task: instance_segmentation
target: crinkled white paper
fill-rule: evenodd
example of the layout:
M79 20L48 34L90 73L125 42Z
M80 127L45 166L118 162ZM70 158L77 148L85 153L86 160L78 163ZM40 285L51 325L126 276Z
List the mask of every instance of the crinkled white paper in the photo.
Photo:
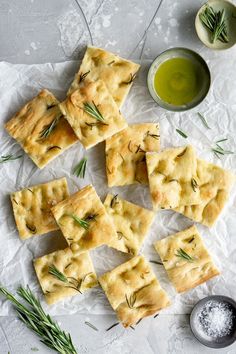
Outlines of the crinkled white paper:
M105 172L104 143L100 144L86 152L82 146L78 143L40 171L25 153L22 159L0 165L0 283L14 292L19 284L29 285L43 301L42 293L36 278L32 264L33 259L66 246L64 239L59 231L21 241L15 226L9 194L22 188L64 176L67 177L71 193L91 182L103 200L108 191ZM225 137L229 139L225 144L225 148L236 152L236 82L232 79L236 68L232 50L231 55L227 55L225 65L222 66L222 57L212 54L210 65L213 80L210 92L203 104L191 111L180 113L167 112L158 107L149 95L146 84L146 76L150 61L142 62L142 69L122 109L124 115L129 123L140 122L160 122L161 147L178 146L190 143L194 145L199 156L224 167L235 171L236 155L223 155L221 160L217 159L210 150L214 141ZM177 295L172 287L162 266L151 264L163 287L169 294L173 305L163 312L173 314L182 314L189 313L194 303L201 298L210 294L223 294L235 297L236 289L236 201L234 189L226 206L215 226L211 229L198 225L199 229L210 252L221 271L221 275L185 294ZM59 99L63 99L74 74L78 68L79 62L67 62L58 64L27 65L13 65L6 63L0 63L0 156L12 153L22 153L21 147L6 133L3 125L24 103L38 93L41 88L49 88ZM113 312L100 288L95 288L83 295L79 295L50 307L44 306L53 314L92 313L101 314ZM147 237L142 251L148 260L160 260L153 247L153 242L189 226L193 223L183 216L172 211L159 211ZM98 275L129 259L127 255L103 246L91 252ZM110 192L118 193L128 200L146 207L151 207L148 186L134 185L117 188L111 188ZM88 157L86 178L81 180L72 175L72 169L85 153ZM0 306L0 315L6 315L12 312L9 302L2 299ZM198 110L205 115L211 129L206 129L202 124L197 114ZM181 129L187 133L189 138L185 139L176 133L175 128Z

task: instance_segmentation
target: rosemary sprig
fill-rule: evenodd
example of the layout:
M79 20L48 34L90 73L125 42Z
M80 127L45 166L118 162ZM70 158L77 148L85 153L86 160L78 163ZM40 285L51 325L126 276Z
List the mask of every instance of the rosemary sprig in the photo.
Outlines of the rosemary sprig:
M199 186L197 182L193 177L191 180L191 185L194 192L196 192L196 191Z
M75 220L73 221L76 221L80 226L86 230L88 230L89 226L89 222L83 219L81 219L77 216L73 214L66 214L69 216Z
M58 122L61 117L62 116L59 116L57 117L49 124L44 128L42 130L40 133L40 139L43 139L48 138L48 137L52 132L56 126Z
M84 323L91 328L96 331L98 331L98 328L94 326L94 325L87 321L84 322Z
M208 124L205 117L199 112L198 111L198 115L201 120L203 124L207 129L211 129Z
M24 155L13 156L13 154L10 154L6 155L2 155L0 158L0 164L3 163L15 160L20 158Z
M12 302L20 320L30 329L40 337L42 342L47 346L52 349L56 350L59 354L78 354L72 342L70 334L65 333L59 326L49 315L45 313L39 301L32 292L29 287L26 288L20 287L17 292L18 296L23 299L25 303L20 302L9 292L1 286L0 291L8 300Z
M177 251L176 257L179 257L184 259L190 262L193 262L194 260L195 259L188 254L181 248L180 247Z
M234 152L232 151L227 150L223 149L221 145L219 144L228 140L227 138L222 138L224 139L221 139L215 142L216 147L214 147L211 149L215 155L219 158L219 155L225 155L234 154Z
M73 171L73 174L80 178L84 178L85 176L86 169L87 163L87 157L84 157L75 167Z
M176 129L176 132L182 136L182 137L187 138L188 137L187 134L179 129Z
M230 42L229 41L227 28L225 20L225 10L223 9L220 11L216 11L210 6L206 6L206 7L203 12L199 15L200 20L211 33L212 34L211 39L213 44L216 40L219 40L224 43Z
M92 272L88 273L81 279L79 279L79 280L73 277L67 277L66 275L59 271L59 269L53 264L49 266L49 268L48 273L50 274L58 280L66 284L67 284L66 287L71 288L77 291L81 294L82 294L81 290L81 286L84 281L88 275L92 274Z
M99 121L104 121L104 117L103 116L99 110L97 106L94 102L94 100L92 103L88 102L85 102L84 105L84 111L91 116Z

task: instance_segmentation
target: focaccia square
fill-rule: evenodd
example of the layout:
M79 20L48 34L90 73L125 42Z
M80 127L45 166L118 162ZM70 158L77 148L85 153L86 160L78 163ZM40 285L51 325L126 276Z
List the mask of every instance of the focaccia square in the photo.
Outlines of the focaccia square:
M68 95L66 100L59 105L62 112L68 121L78 138L85 148L89 148L103 141L128 126L127 123L118 108L113 98L109 92L105 84L102 80L98 80L94 82L85 81L79 88Z
M143 256L137 256L99 277L99 282L103 289L112 307L116 313L118 318L122 323L125 328L133 325L143 318L149 316L166 307L170 304L170 302L166 293L161 287L150 266Z
M127 185L138 183L147 184L148 180L146 162L145 153L149 151L159 151L160 146L159 125L155 123L142 123L140 124L135 124L131 125L121 132L114 135L110 138L106 140L106 167L108 183L108 187Z
M116 238L116 232L113 224L94 188L90 184L55 206L51 210L63 234L71 249L75 253L80 253L90 249L98 247L104 244L109 244L112 238Z
M51 212L51 207L60 202L69 196L67 181L65 177L60 179L54 180L44 184L35 185L13 193L10 196L13 208L13 212L20 238L25 239L29 238L35 235L41 235L53 230L57 230L58 228L57 224Z
M197 159L197 174L198 178L197 180L199 188L200 194L200 202L196 205L183 205L176 208L175 211L179 212L191 219L195 221L203 224L210 227L215 223L217 219L224 207L229 197L231 188L235 182L235 176L229 171L225 170L218 166L207 162L201 159Z
M109 91L113 97L118 107L120 107L128 94L137 73L141 65L135 63L119 57L112 53L99 48L93 47L87 47L87 49L78 73L76 74L71 86L69 89L68 94L70 94L79 87L82 82L86 80L95 81L99 79L104 81Z
M38 167L42 168L48 164L52 160L72 145L79 140L78 139L67 121L63 116L57 104L59 103L52 93L44 89L34 98L22 107L20 111L13 116L5 125L5 127L9 134L21 145L24 150Z
M169 278L179 293L187 291L205 282L215 276L220 274L217 268L214 264L195 225L189 228L156 242L154 246L160 256Z
M47 303L52 304L66 298L80 294L93 287L97 286L97 279L89 253L85 252L79 255L74 255L69 247L63 250L59 250L34 260L34 266L36 273ZM62 274L62 278L58 278L57 273L58 272L50 274L53 269Z
M154 218L154 214L153 212L138 205L129 202L121 198L116 195L108 194L105 200L104 204L107 212L111 217L116 229L117 234L115 239L112 239L109 245L110 246L123 252L132 254L137 255Z
M197 168L197 161L195 151L192 146L187 146L175 148L167 149L159 153L154 153L146 154L146 158L149 182L151 197L154 210L158 210L159 208L170 209L182 205L189 205L198 204L200 201L200 194L198 185Z

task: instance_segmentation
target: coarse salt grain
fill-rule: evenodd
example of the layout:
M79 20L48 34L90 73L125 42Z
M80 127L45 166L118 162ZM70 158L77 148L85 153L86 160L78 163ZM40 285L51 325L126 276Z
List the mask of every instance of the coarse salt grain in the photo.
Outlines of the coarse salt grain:
M197 316L196 321L196 325L198 330L204 332L204 334L208 336L213 338L222 337L228 335L231 331L233 326L234 318L234 314L232 309L230 305L226 303L214 301L208 301L203 307Z

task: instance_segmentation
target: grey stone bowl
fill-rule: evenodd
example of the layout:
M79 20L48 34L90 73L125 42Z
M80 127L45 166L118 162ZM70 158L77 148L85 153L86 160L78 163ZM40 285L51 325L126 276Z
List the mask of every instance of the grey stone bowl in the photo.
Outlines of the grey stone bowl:
M223 348L228 346L234 343L236 339L236 302L231 298L225 296L219 295L214 295L203 298L199 301L194 307L191 313L190 318L190 326L193 334L199 342L208 347L215 348ZM213 300L222 303L228 304L233 311L234 316L233 321L233 325L231 330L229 334L225 336L215 338L211 337L204 336L198 329L196 325L196 317L201 311L204 306L209 300Z

